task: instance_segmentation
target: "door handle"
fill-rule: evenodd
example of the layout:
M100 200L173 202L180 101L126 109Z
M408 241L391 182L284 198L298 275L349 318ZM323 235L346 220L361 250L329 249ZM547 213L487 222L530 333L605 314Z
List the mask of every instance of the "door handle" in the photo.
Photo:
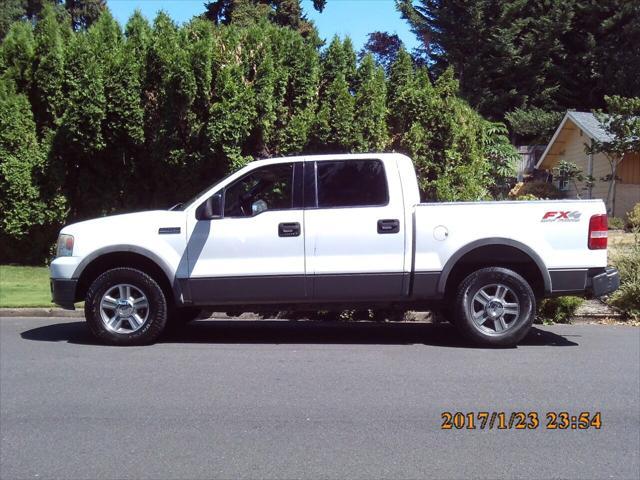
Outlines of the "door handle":
M377 232L380 234L390 234L399 233L400 229L400 221L397 219L382 219L377 221Z
M299 236L301 232L300 225L298 222L294 222L290 223L280 223L278 226L278 233L279 237L295 237Z

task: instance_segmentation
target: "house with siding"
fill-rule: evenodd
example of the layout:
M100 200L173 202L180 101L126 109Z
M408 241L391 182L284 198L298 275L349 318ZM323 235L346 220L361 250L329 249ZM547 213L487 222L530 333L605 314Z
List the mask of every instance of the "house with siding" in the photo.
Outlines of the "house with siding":
M541 156L536 166L537 170L545 170L552 174L555 185L566 193L567 197L600 198L606 202L610 181L602 179L611 174L611 165L605 154L587 154L586 149L593 140L607 141L611 139L593 113L587 112L568 111ZM640 201L640 153L629 153L624 156L617 169L617 179L611 204L607 207L611 216L622 217ZM585 176L591 176L596 180L591 186L578 182L577 188L553 172L561 160L576 164Z

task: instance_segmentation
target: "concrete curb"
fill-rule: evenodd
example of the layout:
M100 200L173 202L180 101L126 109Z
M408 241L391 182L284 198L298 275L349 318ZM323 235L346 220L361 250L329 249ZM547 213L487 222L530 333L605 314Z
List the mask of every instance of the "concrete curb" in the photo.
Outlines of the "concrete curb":
M28 307L26 308L0 308L0 317L43 317L47 318L51 317L62 318L84 318L84 311L82 307L75 310L66 310L61 308L47 307ZM211 316L217 319L227 320L231 319L242 320L257 320L262 318L261 316L251 312L244 313L239 316L230 317L222 312L212 312Z
M599 299L590 299L585 301L576 311L574 315L571 319L571 324L580 324L598 322L605 320L610 321L618 321L623 320L622 315L617 311Z
M37 307L30 307L28 308L0 308L0 317L46 317L69 318L84 318L84 311L80 309L74 310L66 310L59 308Z

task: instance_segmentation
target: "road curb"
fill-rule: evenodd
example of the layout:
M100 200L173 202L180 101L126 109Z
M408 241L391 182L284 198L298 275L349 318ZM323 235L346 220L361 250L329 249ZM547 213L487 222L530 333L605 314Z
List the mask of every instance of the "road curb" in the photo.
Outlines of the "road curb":
M59 308L35 307L31 307L29 308L0 308L0 317L47 317L70 318L83 318L84 314L83 310L67 310Z
M604 321L618 321L623 320L622 315L617 311L599 299L590 299L584 301L577 309L571 319L571 324L580 324Z

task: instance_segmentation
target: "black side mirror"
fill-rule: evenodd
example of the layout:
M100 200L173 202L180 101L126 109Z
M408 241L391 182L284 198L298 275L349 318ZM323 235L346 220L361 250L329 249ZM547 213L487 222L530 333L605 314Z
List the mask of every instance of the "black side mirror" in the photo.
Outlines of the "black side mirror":
M208 220L215 219L223 217L222 206L222 196L219 192L210 197L196 209L196 218L199 220Z

